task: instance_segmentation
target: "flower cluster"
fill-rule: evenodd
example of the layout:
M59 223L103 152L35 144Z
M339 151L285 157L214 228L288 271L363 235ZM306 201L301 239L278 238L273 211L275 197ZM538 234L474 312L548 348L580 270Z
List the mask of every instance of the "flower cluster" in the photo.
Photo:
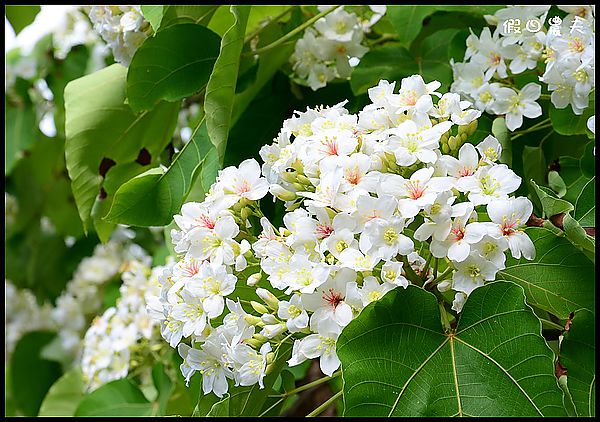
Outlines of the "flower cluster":
M5 279L5 360L8 361L19 339L28 332L47 329L52 329L53 325L50 317L51 307L47 302L40 306L32 292L26 289L17 289L10 281Z
M494 16L485 16L491 25L498 25L493 33L485 27L478 38L473 32L467 39L467 49L462 63L451 62L455 80L451 89L474 103L476 109L498 115L506 115L506 124L509 130L515 130L523 125L523 117L536 118L542 114L542 109L537 102L540 98L542 86L534 81L517 87L513 81L513 76L524 74L528 71L535 73L551 93L550 100L556 108L562 109L570 105L575 115L580 115L589 104L590 93L595 87L595 52L594 35L595 31L594 6L559 6L560 9L569 13L565 18L556 20L559 26L547 31L534 32L527 29L526 22L533 20L545 23L550 6L515 6L499 10Z
M455 292L453 308L458 312L469 292L493 279L504 264L507 249L515 257L534 258L535 247L523 230L533 208L527 197L511 198L522 180L504 164L497 164L502 148L492 135L475 145L466 142L475 132L480 113L454 93L438 94L439 82L425 83L419 74L403 79L398 93L394 83L383 81L367 91L372 102L357 114L350 114L341 103L329 108L307 109L286 120L276 140L261 149L262 167L253 158L222 170L202 203L187 202L174 218L179 228L171 233L180 260L161 278L162 292L147 303L151 314L161 322L161 334L185 358L180 370L188 380L198 370L203 376L203 392L224 395L230 378L237 385L257 384L262 387L272 361L280 359L289 338L295 338L289 366L319 357L323 373L330 375L341 366L336 354L336 341L343 328L367 305L392 289L414 283L440 293L450 289ZM287 210L279 229L263 214L259 201L269 193L284 202ZM263 303L253 301L247 286L251 286ZM181 341L190 338L191 346Z
M53 323L57 327L62 349L70 355L75 357L80 351L81 347L82 337L87 327L89 317L96 314L102 305L102 297L99 293L104 285L122 270L122 265L130 260L138 260L148 263L150 259L139 245L131 243L134 233L129 230L119 227L113 234L108 243L97 245L92 256L84 258L76 269L72 279L67 285L64 292L59 296L51 313Z
M143 345L141 340L145 339L151 342L156 336L154 330L156 325L146 311L146 301L149 296L159 294L158 275L162 272L163 268L159 266L152 269L145 263L137 260L133 260L126 263L127 270L122 274L123 283L120 288L120 296L115 306L108 308L102 315L95 318L84 337L81 364L85 382L90 390L110 381L124 377L129 373L131 361L138 362L142 360L139 355L147 354L150 346L147 342Z
M136 50L148 36L151 31L150 24L143 17L140 6L92 6L89 12L90 21L92 21L94 30L98 33L111 49L115 60L125 66L128 66Z
M370 6L370 15L368 19L347 11L342 6L316 21L313 27L307 29L302 38L298 40L295 46L295 50L290 59L299 82L310 87L314 90L324 87L329 82L337 78L345 79L350 77L352 66L357 64L359 60L369 49L363 44L364 35L386 12L386 6ZM320 6L318 10L323 11L331 6Z

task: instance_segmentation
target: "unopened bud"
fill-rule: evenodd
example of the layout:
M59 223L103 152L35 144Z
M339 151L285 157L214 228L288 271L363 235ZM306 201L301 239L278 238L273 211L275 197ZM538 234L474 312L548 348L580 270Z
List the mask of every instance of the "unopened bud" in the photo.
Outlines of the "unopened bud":
M266 324L277 324L281 322L273 315L268 313L264 313L261 317L261 320Z
M268 338L261 334L257 333L256 333L254 334L253 334L252 338L260 342L264 343L268 341Z
M264 324L261 319L262 318L252 315L248 314L244 316L244 320L249 324L254 326L258 326L260 327L264 326Z
M458 141L455 136L451 136L450 138L449 136L448 143L449 149L452 151L456 150L458 147Z
M440 292L444 292L448 291L451 287L451 285L452 285L450 281L443 281L438 284L437 283L437 287Z
M442 151L444 154L448 154L450 152L450 148L447 142L443 143L442 143L441 147Z
M279 300L269 291L263 288L258 288L256 291L257 295L272 309L274 310L278 310L279 304Z
M460 138L461 144L467 141L468 137L467 133L465 132L460 135Z
M255 301L251 301L250 303L254 310L259 313L262 314L268 314L269 310L263 305Z
M271 339L280 334L284 332L287 328L285 324L281 323L278 324L266 325L265 325L259 335L263 335L269 339Z
M464 133L466 133L468 129L468 125L459 125L458 128L458 134L461 135Z
M243 208L242 208L240 213L243 220L248 220L248 219L253 213L253 212L249 207L245 207Z
M302 174L298 174L297 177L297 181L302 184L305 185L312 185L311 181L306 176Z
M277 184L273 184L275 185L271 185L270 189L269 189L271 193L272 194L279 199L283 201L291 201L295 199L296 199L297 195L295 193L288 190Z
M296 182L295 182L291 184L297 191L306 191L306 186L300 183Z
M265 342L264 341L260 341L256 339L252 338L244 340L244 344L245 343L258 350Z
M475 119L468 125L468 129L467 133L469 136L473 134L477 129L478 125L478 121L479 120Z
M267 364L269 364L273 362L275 357L275 353L273 352L268 352L266 356L266 360Z
M296 182L297 172L296 170L290 167L286 169L281 173L281 178L286 181L290 183L292 183Z
M247 285L251 287L256 285L261 279L261 277L262 277L260 272L259 272L249 276L246 282Z

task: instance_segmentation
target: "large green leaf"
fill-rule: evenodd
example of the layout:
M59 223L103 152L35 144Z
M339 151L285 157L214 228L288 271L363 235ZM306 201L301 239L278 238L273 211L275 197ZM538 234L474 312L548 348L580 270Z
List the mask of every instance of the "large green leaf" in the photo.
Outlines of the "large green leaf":
M574 205L575 206L574 217L582 227L595 227L595 177L592 177L584 186Z
M209 23L215 12L219 6L217 5L168 5L164 11L162 20L159 28L156 29L164 30L173 25L184 23L193 23L205 26Z
M376 86L380 80L384 79L390 82L397 81L398 89L401 79L419 72L418 66L411 55L406 48L392 45L388 45L382 47L373 49L365 54L356 68L352 72L350 84L355 95L363 94L371 87Z
M220 39L215 33L203 26L188 23L175 25L161 31L154 37L147 39L136 52L130 64L127 76L127 95L130 107L136 112L151 109L159 100L176 101L194 94L202 89L207 83L219 52Z
M585 148L583 155L578 159L568 156L562 156L558 159L560 167L559 172L566 185L567 193L561 198L574 204L589 181L595 174L595 155L593 151L595 147L595 142L589 142Z
M73 193L84 228L88 230L92 221L92 208L102 185L103 178L99 170L104 158L110 159L118 164L134 162L144 147L154 161L170 139L176 123L179 104L159 103L154 109L136 116L125 103L126 77L127 69L117 64L111 66L71 82L65 88L66 130L67 137L65 146L66 164L72 183Z
M38 416L73 416L77 407L84 396L85 388L80 367L76 367L65 374L52 385L45 397L41 405Z
M240 57L244 42L244 37L250 6L237 6L231 5L230 9L235 18L235 22L223 36L220 52L207 85L204 105L206 116L206 123L209 136L218 153L220 163L223 162L226 144L231 122L236 83L239 69Z
M139 226L161 226L169 224L174 214L178 213L183 202L187 196L194 181L200 173L210 174L210 179L214 180L218 166L216 151L210 142L206 130L206 125L202 124L192 138L175 157L169 168L165 172L160 168L154 168L138 176L123 184L117 191L111 209L105 219L112 222Z
M575 313L570 328L564 335L560 348L560 361L567 370L567 384L576 408L577 416L595 416L595 319L594 314L586 310L580 310Z
M441 5L416 5L406 6L388 6L387 11L387 16L392 23L398 36L398 40L403 46L408 47L417 36L422 28L424 19L429 16L438 11L457 11L479 15L488 14L493 14L497 10L502 8L502 6L483 6L467 5L463 6Z
M40 358L40 350L55 337L54 333L38 331L25 334L18 342L13 352L10 364L12 396L16 405L24 416L36 416L44 397L52 385L61 375L60 363Z
M440 320L440 311L434 295L416 286L395 289L380 300L370 305L342 331L337 343L337 353L342 363L342 375L344 379L345 416L566 416L563 404L563 394L554 375L554 354L541 335L541 324L525 301L522 288L511 283L495 281L473 291L464 306L455 330L444 332Z
M83 416L151 416L153 413L153 405L145 398L143 394L132 382L127 379L120 379L103 385L89 394L85 396L76 409L74 416L82 417Z
M528 303L551 313L562 319L566 319L570 313L578 309L583 308L590 310L594 310L594 265L564 237L559 237L546 228L532 227L526 230L536 247L536 256L534 260L530 261L523 258L517 260L509 256L506 261L506 268L498 273L497 278L512 281L522 286L525 291Z
M587 124L588 119L595 114L595 98L593 90L590 96L590 105L585 109L581 115L575 115L569 105L563 109L558 109L551 105L549 113L553 128L556 132L562 135L573 135L584 134L588 131Z

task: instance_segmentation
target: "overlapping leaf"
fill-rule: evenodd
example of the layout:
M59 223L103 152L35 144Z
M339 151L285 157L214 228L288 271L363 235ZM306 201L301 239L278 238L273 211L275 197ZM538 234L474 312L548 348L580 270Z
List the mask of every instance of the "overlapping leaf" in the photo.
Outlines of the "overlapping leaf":
M344 329L337 343L337 353L343 365L345 416L565 416L562 392L554 375L554 355L541 335L541 324L525 302L522 289L511 283L495 281L472 292L464 306L455 331L450 333L444 332L440 320L440 311L434 295L414 286L396 289L377 302L370 305Z
M145 398L143 393L128 379L120 379L103 385L89 394L85 396L78 406L75 412L75 416L83 417L84 416L151 416L153 413L153 405Z
M565 333L560 349L560 361L567 370L567 385L576 408L577 416L595 416L595 317L593 313L586 310L580 310L575 313L569 331Z
M528 303L545 310L563 319L567 318L570 313L578 309L583 308L590 310L594 309L594 264L564 237L558 237L551 231L545 228L532 227L527 229L526 233L530 236L536 249L536 256L534 260L530 261L524 258L518 260L509 256L506 261L506 268L498 272L497 278L512 281L522 286L526 294Z
M152 158L157 157L170 139L176 122L179 104L160 103L152 110L136 116L125 102L126 78L126 68L115 64L102 70L70 82L65 89L66 129L66 143L65 148L66 164L72 183L72 189L81 219L85 229L89 229L92 221L92 208L104 180L98 169L104 158L108 158L119 164L135 162L142 148L146 149Z
M159 100L175 101L192 95L199 91L207 84L219 52L220 39L216 34L203 26L189 23L172 26L157 33L155 37L147 39L136 52L132 59L127 76L127 95L130 107L136 112L151 109Z

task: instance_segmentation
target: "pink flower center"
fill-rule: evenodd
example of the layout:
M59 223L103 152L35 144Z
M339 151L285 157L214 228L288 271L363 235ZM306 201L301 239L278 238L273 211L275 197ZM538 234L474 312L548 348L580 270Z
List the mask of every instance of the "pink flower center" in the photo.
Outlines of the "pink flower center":
M453 240L456 242L462 240L464 237L464 227L463 227L459 225L458 227L453 227L451 231L451 235L453 236Z
M461 177L470 176L474 174L473 170L471 166L465 166L459 170L458 175Z
M335 155L339 155L338 152L338 146L336 140L332 139L326 138L324 142L323 143L324 148L322 150L323 153L330 156Z
M250 183L246 180L243 180L241 184L237 186L236 193L241 194L239 195L249 192L251 189Z
M333 227L326 225L317 225L316 230L317 236L321 239L327 238L328 237L332 234L334 230Z
M200 226L213 230L215 226L215 221L211 219L208 215L204 214L201 214L200 216L195 219L200 222Z
M420 182L418 181L411 181L407 182L407 187L408 193L410 198L414 200L419 199L424 193L426 188L421 186Z
M333 288L330 288L327 294L324 290L323 293L325 294L321 297L334 309L335 309L339 303L343 301L343 297L341 293L339 292L334 291Z
M360 181L361 180L361 176L358 170L350 170L346 175L346 179L349 183L353 185L357 185Z
M187 277L191 277L198 273L199 271L199 265L198 261L194 260L191 260L190 262L183 270Z

